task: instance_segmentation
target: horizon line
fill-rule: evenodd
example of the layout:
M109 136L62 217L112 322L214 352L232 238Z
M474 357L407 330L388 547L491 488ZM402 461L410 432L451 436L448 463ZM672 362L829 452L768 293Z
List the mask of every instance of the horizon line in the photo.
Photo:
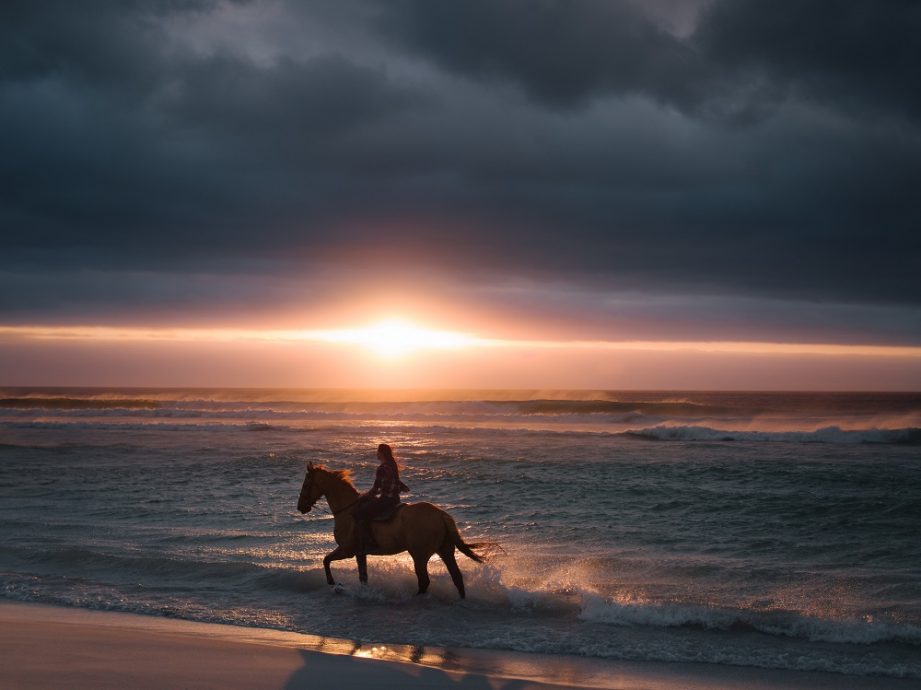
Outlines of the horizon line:
M492 338L447 331L413 328L410 337L424 336L425 341L411 346L415 350L454 350L480 348L559 350L569 349L650 352L690 352L761 355L791 355L914 358L921 359L921 346L782 342L734 340L623 340L577 339L564 340ZM118 342L172 342L205 343L248 342L272 344L310 343L332 345L365 346L369 329L252 329L230 328L122 328L103 326L68 326L0 325L0 334L19 339L45 341Z

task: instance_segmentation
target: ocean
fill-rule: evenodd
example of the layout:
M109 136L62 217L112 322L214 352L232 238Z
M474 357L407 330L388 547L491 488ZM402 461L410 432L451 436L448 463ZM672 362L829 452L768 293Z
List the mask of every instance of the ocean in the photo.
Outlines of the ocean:
M666 661L921 678L921 394L559 391L391 391L107 389L5 389L0 394L0 595L8 599L272 628L371 642L510 650L617 660ZM467 542L497 542L484 566L457 554L469 597L461 602L438 557L432 558L430 594L419 597L409 556L371 557L369 585L359 586L354 560L332 564L343 590L336 594L325 582L321 558L335 547L324 499L306 516L295 508L307 461L352 471L359 490L371 486L380 441L394 446L412 501L431 501L453 514Z

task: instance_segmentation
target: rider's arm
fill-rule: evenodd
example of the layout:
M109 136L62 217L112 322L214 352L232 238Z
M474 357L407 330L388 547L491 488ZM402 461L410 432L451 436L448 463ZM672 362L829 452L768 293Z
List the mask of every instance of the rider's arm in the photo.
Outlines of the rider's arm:
M375 481L373 485L366 495L372 497L380 495L381 490L382 474L383 474L381 466L376 472Z

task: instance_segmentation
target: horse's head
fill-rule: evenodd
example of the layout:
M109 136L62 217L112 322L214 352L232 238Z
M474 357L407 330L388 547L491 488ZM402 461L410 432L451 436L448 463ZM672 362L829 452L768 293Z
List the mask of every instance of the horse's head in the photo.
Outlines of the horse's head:
M297 508L301 513L305 513L309 512L315 503L324 493L322 477L324 473L322 468L316 467L311 463L308 463L306 475L300 493Z

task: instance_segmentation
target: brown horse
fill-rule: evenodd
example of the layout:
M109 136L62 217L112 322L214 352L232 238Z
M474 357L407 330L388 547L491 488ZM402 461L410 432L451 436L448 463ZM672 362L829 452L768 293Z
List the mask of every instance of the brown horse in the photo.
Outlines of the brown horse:
M460 536L455 522L449 514L430 503L424 502L402 506L390 521L370 523L378 547L372 555L389 555L408 551L413 558L420 594L426 593L430 581L427 568L430 557L436 552L444 562L461 597L466 597L463 578L454 556L455 547L468 557L478 562L484 560ZM359 493L351 483L349 471L334 471L309 463L296 508L302 513L309 512L318 499L325 496L334 517L334 537L338 547L323 559L327 583L334 586L330 565L332 561L356 557L360 582L367 582L367 556L357 554L353 520L350 508L358 502Z

